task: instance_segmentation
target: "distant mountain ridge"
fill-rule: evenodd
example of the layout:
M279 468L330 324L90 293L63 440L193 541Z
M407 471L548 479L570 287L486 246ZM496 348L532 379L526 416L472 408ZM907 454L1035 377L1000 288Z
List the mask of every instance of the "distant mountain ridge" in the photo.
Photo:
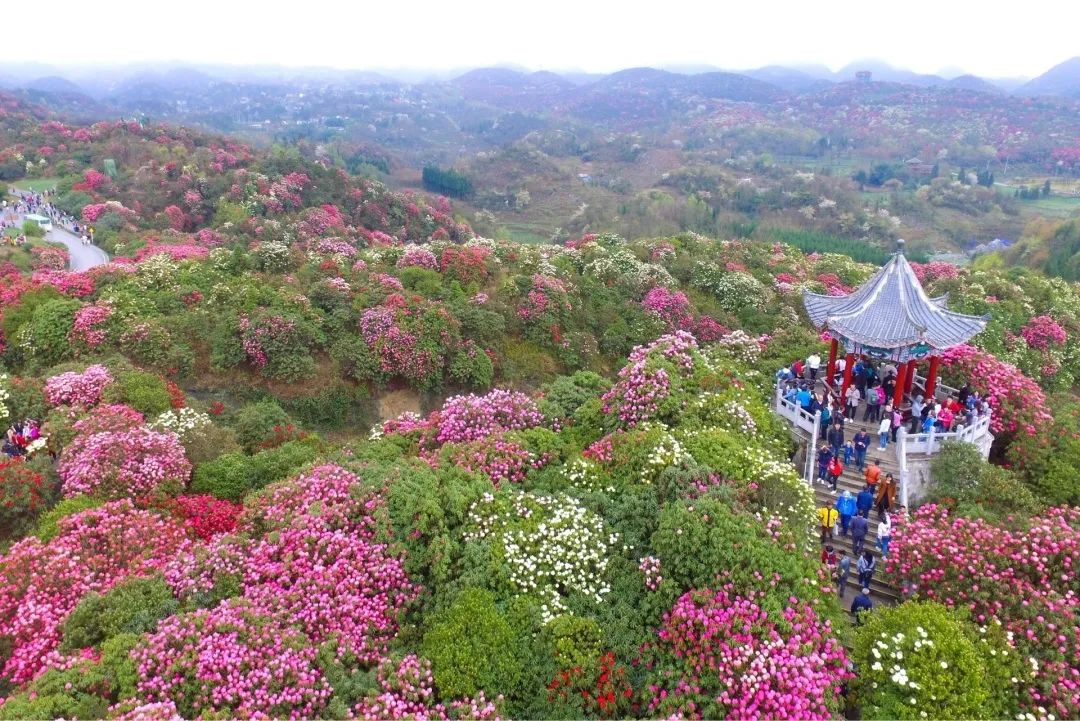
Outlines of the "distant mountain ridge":
M1071 98L1080 98L1080 56L1076 56L1057 65L1017 89L1017 94L1037 96L1061 96Z

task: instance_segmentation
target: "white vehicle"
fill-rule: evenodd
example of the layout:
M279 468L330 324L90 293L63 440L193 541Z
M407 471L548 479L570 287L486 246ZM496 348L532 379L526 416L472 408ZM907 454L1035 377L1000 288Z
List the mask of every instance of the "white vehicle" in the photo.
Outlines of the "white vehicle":
M52 221L48 217L35 214L28 214L24 217L26 221L35 222L43 231L48 232L53 229Z

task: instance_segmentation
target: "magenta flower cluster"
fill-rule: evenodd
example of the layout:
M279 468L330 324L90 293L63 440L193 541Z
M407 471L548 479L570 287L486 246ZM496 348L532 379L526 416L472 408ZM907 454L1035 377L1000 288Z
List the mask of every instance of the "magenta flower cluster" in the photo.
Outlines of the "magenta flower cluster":
M254 322L244 313L239 317L238 324L242 345L249 361L257 368L264 368L269 360L266 349L267 342L281 341L292 335L296 328L295 322L277 315L269 315Z
M352 717L365 721L412 720L448 721L452 719L468 719L479 721L498 718L496 704L486 699L482 690L472 699L454 700L447 704L435 702L434 682L430 662L412 655L407 655L399 662L387 659L380 664L376 673L377 689L373 691L352 710Z
M660 405L671 393L672 379L667 369L656 362L661 361L672 365L679 374L689 374L693 369L698 346L693 336L685 331L678 331L673 334L662 336L648 345L635 347L629 357L627 365L620 369L618 382L602 397L604 412L616 414L623 426L632 427L652 418L658 413Z
M132 652L138 675L137 693L140 700L147 702L173 702L183 718L195 718L205 713L242 718L276 717L298 719L316 717L333 692L316 663L317 648L301 633L264 617L243 601L228 601L210 610L202 609L168 618Z
M648 291L641 303L643 310L662 319L669 330L689 327L692 321L689 300L683 291L675 291L663 286L657 286Z
M146 511L136 510L130 500L120 500L60 519L57 536L45 544L33 535L17 543L0 560L0 636L12 640L11 654L3 669L3 676L18 684L30 680L44 668L46 657L59 646L61 626L68 615L88 592L103 593L125 578L144 575L165 566L166 562L191 544L183 527L174 520Z
M51 406L66 405L87 409L99 402L104 387L114 381L113 377L105 366L99 364L87 367L82 373L68 372L51 377L45 383L44 394L47 401Z
M481 440L499 432L527 429L544 425L545 418L534 401L522 392L496 389L484 395L469 394L451 397L445 401L435 421L437 430L436 439L439 443L454 443Z
M696 718L741 718L834 719L841 686L850 677L844 648L810 607L791 598L780 619L771 619L758 602L761 595L735 596L729 587L719 590L690 591L681 597L665 616L655 644L647 653L652 671L647 714Z
M160 488L172 485L180 487L185 486L192 469L179 438L172 432L162 433L144 426L118 431L107 431L77 436L64 450L58 468L64 495L68 497L84 494L93 494L108 498L134 497L152 493Z
M1015 648L1033 660L1034 682L1022 698L1030 713L1037 713L1040 706L1061 718L1080 717L1080 600L1076 594L1080 580L1080 508L1052 508L1032 520L1029 527L995 526L984 520L952 517L946 509L931 504L922 506L893 532L893 544L884 570L899 580L906 595L968 610L976 624L984 625L999 620L1010 635Z
M408 246L404 251L396 264L396 268L418 267L430 270L438 271L440 267L439 261L431 251L421 247L415 246Z
M1018 368L997 358L983 350L964 344L946 350L942 356L942 362L963 377L970 380L972 387L980 393L992 410L991 429L996 435L1003 432L1018 433L1036 436L1039 428L1048 427L1053 421L1045 395L1037 383L1023 374Z
M82 344L91 349L98 347L106 339L106 330L101 326L113 315L113 309L107 304L100 303L84 306L76 312L73 325L68 337L69 342Z
M1021 330L1020 334L1030 347L1040 350L1045 350L1051 346L1063 346L1067 340L1067 334L1064 328L1051 317L1047 315L1034 316Z

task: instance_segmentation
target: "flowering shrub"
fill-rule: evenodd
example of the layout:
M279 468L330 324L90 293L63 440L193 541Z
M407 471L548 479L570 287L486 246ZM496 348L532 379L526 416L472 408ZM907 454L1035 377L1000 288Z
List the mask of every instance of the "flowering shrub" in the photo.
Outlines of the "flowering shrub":
M183 487L190 476L191 468L179 439L174 433L161 433L146 427L137 427L121 431L107 431L79 437L64 450L58 469L66 498L81 494L95 494L107 498L118 498L152 493L160 489Z
M1023 375L1015 366L998 360L988 353L968 345L961 345L948 349L942 356L942 363L953 372L970 381L973 388L983 396L993 412L990 429L996 434L1005 432L1035 436L1040 428L1052 422L1053 417L1048 408L1045 395L1037 383Z
M1040 350L1045 350L1051 346L1063 346L1067 340L1067 332L1051 316L1041 315L1032 318L1021 330L1020 334L1030 347Z
M121 500L59 519L57 536L45 544L31 536L14 545L0 561L0 637L11 638L11 652L2 673L16 684L31 679L42 669L46 655L59 645L61 624L82 598L91 591L102 593L126 577L144 575L153 570L162 568L171 557L188 546L187 535L177 523L150 512L136 510L129 500Z
M625 666L618 664L613 653L607 651L592 667L575 667L560 672L548 685L548 701L554 706L572 709L571 716L586 718L596 717L603 719L628 717L630 709L630 700L633 695L633 690L627 678L627 670Z
M316 330L303 320L272 313L264 313L254 319L243 313L239 318L238 325L241 342L248 360L268 377L291 381L311 376L315 369L314 361L309 354L310 347L317 342L319 336Z
M905 595L967 609L977 625L1002 624L1011 644L1030 662L1034 680L1020 689L1022 707L1031 714L1043 707L1063 719L1080 714L1080 686L1074 672L1080 665L1080 624L1076 601L1076 569L1080 560L1080 511L1070 508L1053 508L1031 522L1030 528L997 527L984 521L951 517L946 510L928 504L918 509L914 516L893 531L893 544L884 569L900 581Z
M487 265L491 252L488 248L480 246L459 246L451 245L442 250L439 261L439 268L448 278L455 279L464 284L482 283L487 279L488 273Z
M31 467L21 458L8 458L4 455L0 460L0 525L4 530L1 535L6 536L29 518L34 518L44 507L47 497L42 475Z
M997 626L977 628L967 620L939 604L908 602L897 607L880 609L869 615L856 630L853 660L860 671L854 687L864 713L870 718L908 719L947 718L1015 718L1019 710L1017 698L1021 680L1030 675L1021 656L1006 644L1004 634Z
M441 455L445 462L471 472L482 473L490 477L496 487L507 482L521 483L530 470L542 468L548 461L547 456L539 456L512 439L501 436L492 436L481 440L449 445L444 448Z
M144 421L143 414L136 410L124 404L108 404L95 406L82 418L73 425L73 429L82 436L88 436L99 433L128 431L142 425Z
M647 292L641 303L642 307L646 312L654 314L664 322L668 330L673 330L687 327L691 321L689 310L689 302L685 294L681 291L674 291L662 285L651 289Z
M8 385L10 381L10 377L4 373L0 373L0 422L6 420L9 414L9 410L6 401L10 400L11 394Z
M166 503L167 507L190 528L194 535L204 541L221 534L230 533L235 530L242 506L239 504L205 495L183 495L175 498Z
M108 369L102 365L93 365L86 368L82 373L68 372L49 378L46 382L44 391L47 402L52 406L65 405L88 408L99 402L104 387L114 381Z
M604 412L617 416L620 423L627 427L632 427L646 420L663 415L662 411L669 410L664 403L672 393L672 379L691 373L698 356L696 340L688 333L680 331L674 334L663 336L647 346L636 347L630 355L627 364L618 374L619 380L602 398Z
M434 702L435 697L431 663L414 655L407 655L399 662L385 658L379 665L376 671L377 688L369 693L353 710L354 716L365 721L379 721L405 719L428 719L432 721L448 721L452 719L468 719L478 721L498 718L496 705L485 698L483 691L479 691L474 698L451 701L447 704Z
M167 433L172 433L179 437L182 443L185 443L213 424L209 415L188 407L182 408L169 410L162 413L148 426L152 429Z
M400 268L417 267L433 270L439 270L439 262L435 255L428 249L416 246L408 246L397 262L396 267Z
M101 327L113 315L113 308L107 304L93 304L84 306L76 312L74 323L68 337L69 341L73 343L81 343L90 349L97 348L106 338L106 330Z
M481 440L500 431L522 430L539 426L544 423L544 417L535 404L528 396L520 392L496 389L483 396L471 395L454 396L446 400L435 420L437 431L435 440L441 443L454 443Z
M545 621L566 610L566 596L573 596L592 604L601 604L610 589L605 578L605 573L618 540L618 536L607 531L601 518L585 508L580 502L570 496L549 496L522 493L513 489L503 489L494 495L487 494L471 508L465 537L467 541L491 538L504 560L503 570L518 593L531 595L541 601L541 613Z
M363 380L382 380L397 376L405 379L418 389L431 389L441 383L448 356L458 345L458 322L441 303L415 298L408 299L398 294L391 294L381 305L365 310L360 321L361 334L370 352L374 355L376 372Z
M842 644L823 633L816 615L809 606L793 602L775 619L759 605L761 594L734 595L728 587L715 591L691 591L681 596L665 617L656 642L646 650L647 666L650 670L648 714L696 718L777 718L834 719L842 683L850 677Z
M209 610L200 610L168 618L132 652L138 674L137 694L141 700L151 702L173 702L182 718L192 718L208 712L240 717L267 715L276 717L307 718L315 717L331 695L331 689L315 663L316 649L303 634L287 626L279 626L241 602L228 602Z

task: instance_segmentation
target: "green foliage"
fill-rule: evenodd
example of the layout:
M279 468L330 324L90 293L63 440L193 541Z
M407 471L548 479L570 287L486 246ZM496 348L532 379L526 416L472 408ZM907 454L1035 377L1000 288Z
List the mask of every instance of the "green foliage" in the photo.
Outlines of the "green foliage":
M769 231L769 235L776 240L793 246L807 253L833 253L846 255L858 262L881 266L887 262L892 250L869 244L865 241L844 238L824 232L791 228L777 228ZM923 253L912 253L908 251L909 259L916 262L926 262L930 259Z
M36 307L29 322L23 325L16 339L16 343L23 352L39 366L51 366L71 356L71 348L67 338L73 324L75 314L82 304L77 300L59 299L46 302Z
M238 439L242 447L249 452L253 452L264 442L271 438L275 431L275 427L282 428L288 426L291 422L289 415L283 410L279 404L271 400L265 400L257 403L247 404L237 411L233 424Z
M22 294L18 303L4 308L2 319L2 327L4 335L7 339L15 338L17 331L30 321L38 308L52 301L62 300L63 296L53 286L44 286Z
M140 635L154 630L159 620L176 612L179 606L169 587L159 575L146 578L135 578L124 581L103 594L91 593L84 597L64 622L61 648L69 653L92 646L96 647L106 640L123 633Z
M491 387L494 374L494 366L489 356L482 350L474 348L456 353L451 360L448 370L449 375L454 382L474 389L485 390Z
M602 395L611 385L610 381L591 371L578 371L570 376L560 376L543 388L542 411L551 418L569 418L590 399Z
M568 613L555 618L545 627L545 631L550 635L559 666L563 669L585 666L594 662L599 656L603 648L603 633L598 623L590 618L582 618Z
M999 627L991 626L981 631L959 612L934 602L908 602L895 607L880 608L867 616L855 632L852 660L860 672L852 687L866 719L974 719L1014 719L1019 711L1019 692L1027 675L1021 654L1009 648Z
M103 399L109 403L124 403L143 413L146 418L153 419L173 406L166 381L156 374L138 370L125 370L114 375L116 382L108 385L103 392Z
M345 427L362 427L370 423L372 413L371 400L366 390L342 382L323 386L315 395L293 397L282 401L289 415L309 427L320 429L335 429Z
M38 223L30 220L25 220L22 225L21 229L23 234L30 238L44 238L45 232Z
M470 697L482 689L490 698L500 694L508 695L516 688L522 676L525 659L518 654L518 641L508 621L495 605L495 599L488 591L472 588L462 591L447 610L433 618L431 627L424 635L420 653L432 661L435 686L443 697Z
M931 463L931 477L935 480L925 500L947 506L959 514L973 518L985 518L991 521L1002 520L1011 515L1027 517L1037 513L1041 506L1031 491L1012 471L987 463L973 444L958 442L946 442Z
M452 197L463 198L470 196L473 191L472 183L465 175L452 169L443 169L430 165L424 167L422 173L422 181L427 190Z
M238 452L226 453L196 467L193 474L191 490L196 493L207 493L219 498L236 501L240 500L250 491L259 489L275 481L287 478L300 468L314 460L317 454L317 441L287 441L279 446L261 451L250 457Z
M41 515L37 522L35 530L33 534L43 542L47 542L53 539L59 533L58 522L68 516L103 505L105 500L87 495L80 495L70 498L65 498L59 501L53 508Z
M437 591L452 578L459 555L460 531L470 507L483 493L491 491L491 482L477 474L472 474L453 466L446 466L434 469L419 461L402 461L388 468L384 477L388 490L388 505L396 536L406 548L406 570L428 590Z

